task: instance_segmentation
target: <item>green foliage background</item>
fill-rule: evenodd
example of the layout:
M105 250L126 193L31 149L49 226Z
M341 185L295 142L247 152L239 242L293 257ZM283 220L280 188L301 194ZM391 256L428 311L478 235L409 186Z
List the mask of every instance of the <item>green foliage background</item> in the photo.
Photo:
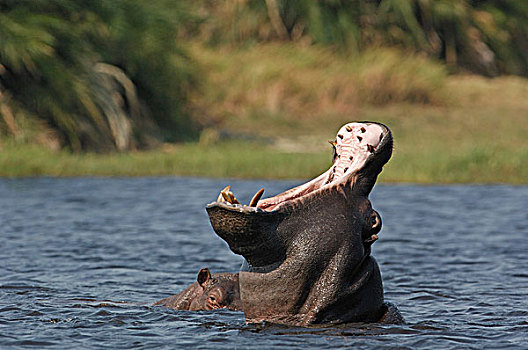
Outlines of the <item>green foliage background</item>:
M506 73L528 75L528 5L527 1L503 0L292 0L225 1L205 0L199 1L203 20L192 31L211 44L277 40L302 41L327 45L336 45L348 52L356 53L373 46L395 46L414 51L420 51L432 57L446 61L450 65L490 76Z
M72 150L119 151L155 146L161 142L173 142L197 139L201 127L209 122L202 115L208 115L207 106L198 108L192 102L192 96L200 95L208 82L204 70L191 55L188 46L194 44L238 50L263 43L279 41L302 47L317 46L333 55L356 57L380 47L398 48L404 57L408 52L443 61L452 73L467 71L488 76L505 74L528 75L528 1L507 0L223 0L176 1L172 0L126 0L114 1L96 0L81 2L66 0L0 0L0 134L16 136L30 142L37 137L55 147L65 147Z
M63 144L76 151L84 149L102 151L113 149L121 150L145 146L158 140L180 141L191 138L196 130L185 107L188 93L196 78L194 63L175 39L183 21L188 19L187 10L182 3L168 0L136 1L131 0L113 1L96 0L84 2L64 0L1 0L0 5L0 79L1 103L10 108L31 118L40 120L44 128L57 133Z

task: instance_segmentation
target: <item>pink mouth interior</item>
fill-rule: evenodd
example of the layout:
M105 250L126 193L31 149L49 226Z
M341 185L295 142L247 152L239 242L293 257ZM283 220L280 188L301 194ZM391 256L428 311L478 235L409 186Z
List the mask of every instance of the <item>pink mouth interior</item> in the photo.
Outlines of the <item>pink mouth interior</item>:
M381 141L384 135L382 127L376 124L356 123L349 123L341 127L334 142L336 155L333 165L325 172L314 179L304 184L284 192L276 196L260 200L257 207L268 211L275 209L285 202L301 197L318 189L335 184L349 175L357 171L363 167L371 153L375 152Z

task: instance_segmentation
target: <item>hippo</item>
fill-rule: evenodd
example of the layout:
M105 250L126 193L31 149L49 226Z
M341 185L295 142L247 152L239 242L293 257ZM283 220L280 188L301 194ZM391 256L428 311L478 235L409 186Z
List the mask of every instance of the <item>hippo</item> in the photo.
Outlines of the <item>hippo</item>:
M247 206L240 204L228 186L220 192L218 199L206 206L212 228L225 241L233 252L245 258L247 268L238 273L239 291L246 322L253 323L267 322L295 326L328 325L361 322L404 323L403 318L395 306L384 301L383 288L379 267L371 252L371 245L377 240L382 224L380 214L374 210L368 197L383 167L391 157L393 142L391 131L383 124L372 122L352 122L340 128L335 139L331 142L334 152L332 165L327 171L312 180L272 197L262 199L263 189L259 190Z
M202 268L197 275L197 281L178 294L165 298L154 303L155 306L160 305L179 310L190 310L194 311L203 310L212 310L221 308L225 308L237 311L242 310L239 289L239 278L238 273L219 273L211 275L209 268Z

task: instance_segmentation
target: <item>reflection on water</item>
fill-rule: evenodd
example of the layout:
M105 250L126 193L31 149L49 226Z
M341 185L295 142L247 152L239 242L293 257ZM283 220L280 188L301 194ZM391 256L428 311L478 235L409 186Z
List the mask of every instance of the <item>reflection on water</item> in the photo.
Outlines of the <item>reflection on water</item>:
M0 347L32 346L40 348L107 347L113 348L156 347L246 348L250 347L333 348L344 346L359 348L477 348L488 347L499 348L526 347L528 338L528 187L496 186L445 186L377 185L371 197L374 207L382 214L384 227L373 249L383 275L386 299L396 304L409 322L405 326L354 325L326 328L302 328L271 325L245 325L242 313L224 310L212 312L185 312L150 306L153 302L181 290L194 280L200 267L209 267L212 272L237 271L242 259L232 254L223 241L214 235L204 209L205 204L215 199L220 189L230 184L240 200L246 203L263 184L269 196L291 186L296 182L191 179L185 178L95 179L0 179L0 301Z

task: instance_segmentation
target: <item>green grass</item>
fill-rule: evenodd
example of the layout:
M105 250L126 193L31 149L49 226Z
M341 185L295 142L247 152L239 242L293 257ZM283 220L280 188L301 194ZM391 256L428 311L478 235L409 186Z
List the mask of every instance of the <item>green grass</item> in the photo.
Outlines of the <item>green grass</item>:
M53 152L37 146L4 146L0 151L0 176L125 176L149 176L172 175L253 178L303 178L317 173L320 169L329 166L330 156L322 153L313 154L307 153L289 153L279 152L266 146L250 142L225 142L210 146L196 144L187 144L167 147L163 150L115 154L75 154L65 151Z
M222 142L212 145L188 144L168 147L164 150L103 155L99 154L74 154L64 151L54 152L35 146L4 146L0 151L0 176L160 176L165 175L284 179L289 178L311 178L326 170L330 165L330 151L297 152L293 153L279 150L268 145L251 142ZM528 147L513 153L499 146L482 143L472 144L468 142L459 146L446 148L446 144L434 143L428 147L416 148L413 144L398 140L398 131L395 131L396 142L393 158L386 166L380 178L380 182L449 183L505 183L524 184L528 183Z
M198 45L192 47L191 51L204 69L205 79L204 89L195 97L196 105L206 109L207 115L223 128L266 136L316 134L336 119L355 120L361 107L367 105L384 105L403 102L437 104L445 99L446 92L443 87L447 74L443 66L415 54L386 49L371 50L361 55L343 55L324 47L310 46L306 47L283 44L260 44L246 49L208 48Z
M34 138L30 133L21 141L0 138L0 176L128 176L173 175L250 178L310 178L326 170L330 164L330 147L327 142L345 122L357 120L379 121L389 126L394 133L395 147L393 156L380 177L380 181L390 182L439 183L505 183L528 184L528 79L512 77L489 79L476 76L449 76L437 64L415 56L382 51L359 57L344 57L316 47L286 47L276 44L257 46L242 50L208 49L199 46L191 49L207 72L203 93L192 97L199 111L210 118L199 143L168 145L152 151L106 154L79 154L53 150L27 142Z

